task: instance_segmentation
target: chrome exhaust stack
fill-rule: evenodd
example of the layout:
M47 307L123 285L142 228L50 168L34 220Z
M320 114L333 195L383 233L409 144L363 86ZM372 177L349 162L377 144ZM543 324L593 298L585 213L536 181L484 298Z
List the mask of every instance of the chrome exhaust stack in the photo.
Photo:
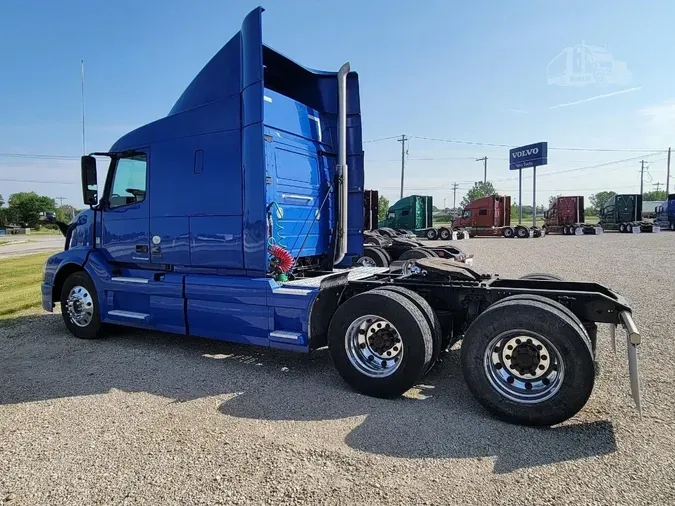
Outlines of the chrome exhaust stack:
M347 153L347 75L350 70L350 65L348 61L340 69L337 76L338 82L338 116L337 120L338 138L338 159L336 170L339 179L338 220L338 244L337 253L334 261L334 265L341 263L345 256L347 251L348 195L348 176Z

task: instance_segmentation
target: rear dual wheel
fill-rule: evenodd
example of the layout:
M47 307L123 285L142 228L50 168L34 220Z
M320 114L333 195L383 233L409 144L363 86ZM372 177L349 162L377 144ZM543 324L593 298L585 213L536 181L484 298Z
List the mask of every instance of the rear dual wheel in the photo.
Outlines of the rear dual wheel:
M507 422L527 425L548 426L563 422L576 414L586 403L594 387L595 371L591 341L581 322L567 308L552 300L533 295L508 297L491 306L474 320L465 334L461 350L461 365L468 387L479 402L496 417Z
M328 344L331 357L339 374L354 389L369 396L390 398L402 395L417 383L433 364L435 352L435 332L430 325L425 303L416 303L407 290L377 289L353 296L337 309L330 323L328 334Z
M376 246L366 246L364 249L364 253L357 261L357 265L364 267L388 267L391 262L391 258L385 250Z

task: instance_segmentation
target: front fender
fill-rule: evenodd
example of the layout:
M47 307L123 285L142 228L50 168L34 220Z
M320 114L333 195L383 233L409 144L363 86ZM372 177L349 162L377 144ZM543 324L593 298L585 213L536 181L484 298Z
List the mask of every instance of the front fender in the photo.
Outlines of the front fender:
M61 289L63 282L71 273L82 269L90 252L90 248L77 248L67 250L53 254L46 260L43 271L43 280L41 288L43 309L47 311L53 311L55 301L59 300Z

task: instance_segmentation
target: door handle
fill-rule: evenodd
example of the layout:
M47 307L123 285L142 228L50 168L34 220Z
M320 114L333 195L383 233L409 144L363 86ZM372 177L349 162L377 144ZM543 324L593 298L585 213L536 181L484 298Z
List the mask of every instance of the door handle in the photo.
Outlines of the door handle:
M147 253L148 251L148 246L146 245L136 245L135 249L137 253Z

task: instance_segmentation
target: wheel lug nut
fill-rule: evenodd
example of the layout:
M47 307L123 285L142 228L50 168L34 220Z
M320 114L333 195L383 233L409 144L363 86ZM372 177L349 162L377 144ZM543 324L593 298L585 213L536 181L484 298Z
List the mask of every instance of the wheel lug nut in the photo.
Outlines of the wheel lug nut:
M382 360L381 364L383 367L387 367L387 362L384 360Z
M373 361L374 360L374 356L373 355L369 355L368 358L369 361Z
M547 356L545 355L541 355L541 360L545 360L543 361L547 360Z
M545 366L543 365L539 365L539 369L542 370L546 369L545 368Z

